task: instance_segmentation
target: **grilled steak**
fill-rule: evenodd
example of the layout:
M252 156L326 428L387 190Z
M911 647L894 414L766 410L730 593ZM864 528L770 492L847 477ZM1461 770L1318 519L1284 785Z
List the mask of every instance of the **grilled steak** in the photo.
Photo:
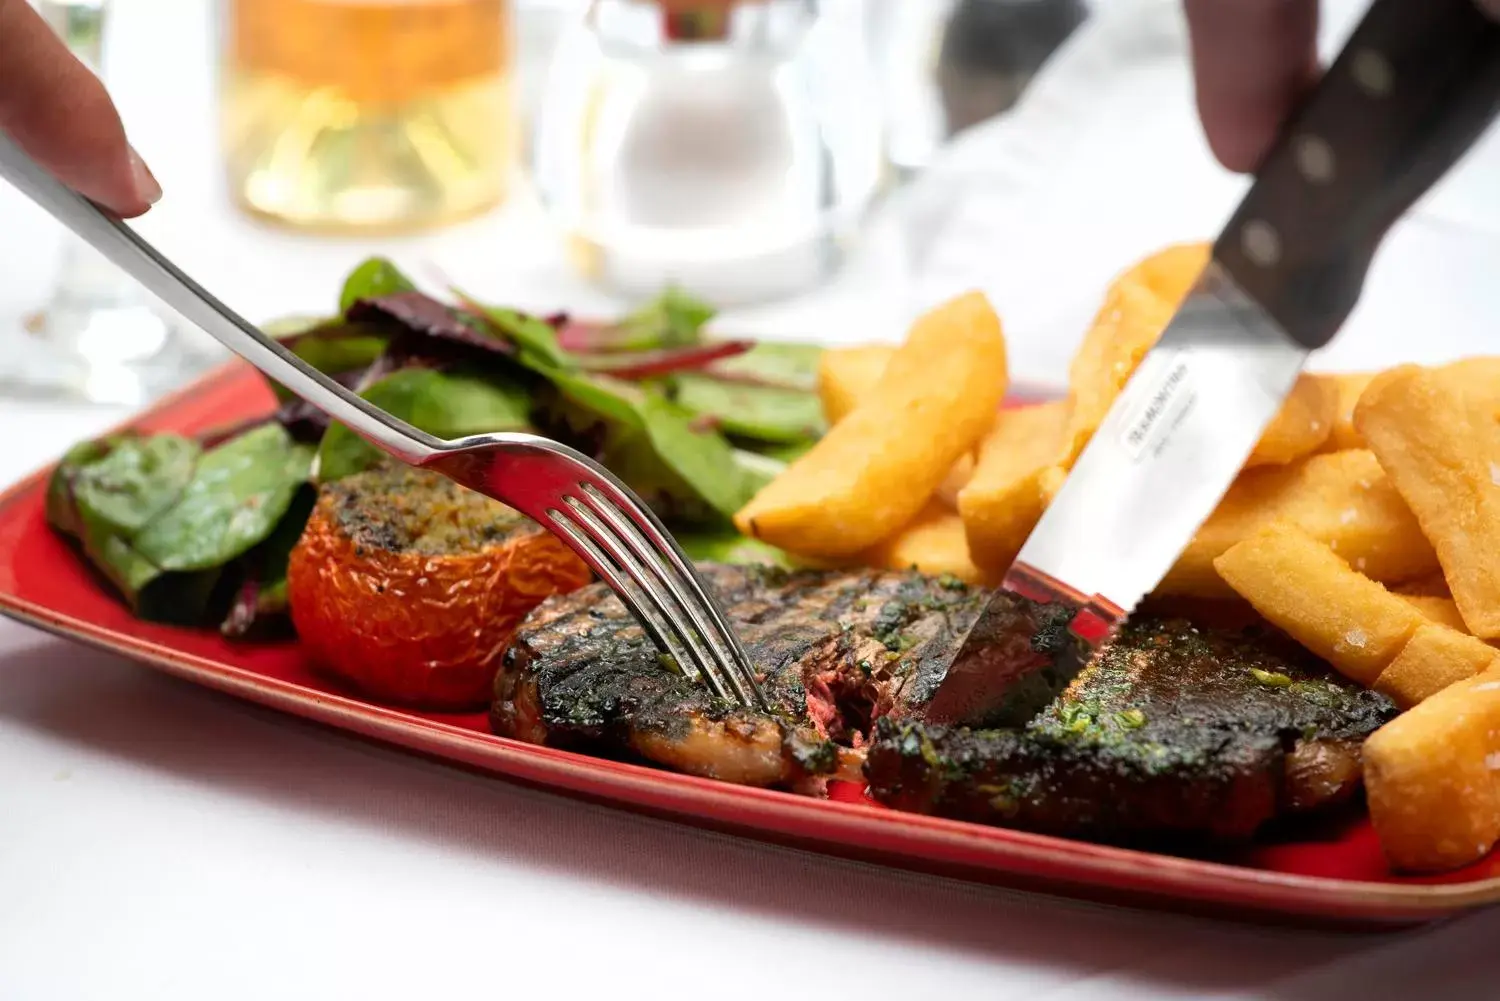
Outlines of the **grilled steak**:
M969 730L922 722L922 715L959 644L990 595L955 580L892 572L826 572L711 566L705 568L762 679L773 712L748 711L715 699L659 653L603 584L547 600L524 622L499 674L491 719L496 733L533 742L646 761L684 772L746 784L815 790L829 777L855 778L861 760L874 797L900 809L1110 841L1177 833L1243 838L1278 814L1312 809L1348 797L1359 785L1359 742L1395 714L1389 700L1336 678L1316 659L1265 630L1202 630L1184 621L1143 618L1127 627L1036 720L1018 729ZM1021 655L1045 658L1066 651L1066 613L1017 598L1017 619L1036 627Z
M616 598L600 584L546 601L522 626L499 674L491 717L495 732L531 742L644 759L676 770L752 785L800 785L839 773L855 774L873 718L901 713L930 697L956 644L981 609L983 595L956 580L895 572L789 572L763 567L706 566L705 571L757 667L772 713L752 712L719 701L662 657Z
M900 809L1098 840L1124 841L1192 833L1228 840L1247 838L1276 815L1306 811L1350 797L1360 782L1360 742L1397 713L1388 699L1335 677L1315 658L1262 630L1226 632L1198 628L1184 622L1147 619L1129 624L1056 701L1026 727L1012 730L969 730L890 719L878 721L864 769L875 799Z

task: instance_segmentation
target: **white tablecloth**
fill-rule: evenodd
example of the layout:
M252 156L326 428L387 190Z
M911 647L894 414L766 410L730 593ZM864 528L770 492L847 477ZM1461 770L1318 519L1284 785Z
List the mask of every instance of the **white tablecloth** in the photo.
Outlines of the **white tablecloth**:
M1500 911L1416 934L1374 939L1283 933L1084 907L807 856L566 801L381 750L198 690L119 660L0 621L0 999L584 997L711 998L823 997L1064 999L1490 997ZM750 329L853 340L897 336L912 310L962 286L986 287L1006 318L1022 375L1055 377L1109 272L1165 239L1210 235L1240 187L1208 164L1187 106L1179 27L1167 3L1118 0L1053 66L1025 109L963 142L923 185L899 198L848 275L818 296L733 317ZM326 308L343 270L371 245L306 241L253 226L225 210L215 179L205 18L193 0L120 0L114 82L133 135L171 193L143 227L233 305L253 316ZM1491 287L1500 271L1500 200L1480 182L1486 152L1425 204L1383 255L1365 305L1329 364L1368 364L1476 350L1500 313ZM495 218L426 240L381 245L409 265L430 261L487 296L526 305L611 306L565 276L535 213L521 201ZM120 416L112 411L0 401L0 480L16 477ZM53 229L9 191L0 191L0 318L33 304L49 281Z

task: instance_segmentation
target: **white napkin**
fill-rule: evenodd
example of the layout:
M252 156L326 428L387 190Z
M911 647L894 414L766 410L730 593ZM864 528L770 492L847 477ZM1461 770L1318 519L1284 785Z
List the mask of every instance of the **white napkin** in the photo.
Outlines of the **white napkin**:
M1194 110L1184 27L1178 0L1115 0L1104 4L1042 71L1017 109L960 137L875 225L898 228L906 250L909 313L976 286L988 292L1006 324L1014 372L1021 378L1058 380L1109 279L1139 257L1175 240L1211 239L1234 208L1248 182L1217 167L1205 143ZM1371 273L1363 300L1338 340L1314 360L1319 367L1379 366L1406 360L1438 361L1468 353L1500 350L1500 252L1500 188L1491 183L1500 167L1500 134L1492 134L1392 232ZM1321 47L1331 56L1365 7L1365 3L1326 4Z

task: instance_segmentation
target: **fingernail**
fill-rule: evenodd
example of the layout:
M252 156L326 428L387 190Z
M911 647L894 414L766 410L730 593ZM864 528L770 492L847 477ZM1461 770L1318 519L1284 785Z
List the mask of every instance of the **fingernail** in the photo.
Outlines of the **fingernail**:
M130 153L130 162L133 182L137 196L149 205L153 205L161 199L163 192L160 185L139 154L132 149Z

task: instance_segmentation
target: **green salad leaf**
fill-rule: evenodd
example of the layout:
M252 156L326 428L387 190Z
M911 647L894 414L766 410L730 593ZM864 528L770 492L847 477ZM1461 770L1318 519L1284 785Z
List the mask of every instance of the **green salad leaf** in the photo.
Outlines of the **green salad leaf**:
M316 489L305 483L294 496L288 510L268 537L245 556L241 562L244 576L235 599L220 626L220 632L231 638L272 634L289 628L287 586L287 570L291 553L300 538L316 501Z
M758 540L744 536L732 530L678 532L675 537L687 555L694 561L736 564L766 564L791 568L794 564L784 551Z
M117 588L141 618L198 625L221 603L227 568L234 560L272 535L307 479L312 449L295 443L278 424L264 424L207 451L181 436L124 434L80 444L67 453L48 484L47 519L58 530L76 540L93 566Z
M745 505L762 484L735 460L733 447L721 435L711 430L700 430L694 426L694 413L656 393L648 391L638 407L647 437L657 454L668 465L711 506L727 520Z
M293 318L267 326L286 348L396 417L443 439L490 432L542 430L596 458L640 494L684 539L697 558L741 562L786 562L787 556L732 530L732 517L758 490L824 433L815 377L819 348L706 338L713 307L673 287L614 323L531 316L516 310L482 304L456 291L448 303L427 295L387 259L373 257L357 266L342 285L337 317ZM380 454L356 435L273 386L283 403L272 416L215 445L174 434L122 434L80 444L68 452L48 486L45 508L51 525L77 542L93 566L121 592L140 617L183 623L217 622L226 636L256 635L286 621L286 565L316 499L315 483L339 479L369 466Z
M824 432L825 425L820 401L815 394L807 391L721 380L708 374L683 373L674 377L676 402L690 412L710 417L727 433L770 443L793 443L814 440Z
M595 456L670 520L725 522L748 501L764 480L737 460L733 446L716 430L698 425L697 415L669 399L652 385L621 382L604 376L576 373L553 376L555 394L546 425L570 432L575 439L595 429L603 430L603 441Z
M817 367L823 348L819 346L799 343L761 341L744 354L717 362L714 366L714 373L751 383L815 393L817 388Z
M341 321L303 333L291 341L288 346L293 352L320 372L331 374L354 371L369 367L385 352L391 339L389 334L367 325L352 324Z
M308 477L313 452L311 447L293 442L284 428L274 423L259 426L203 454L179 499L142 529L133 539L134 549L163 570L188 571L219 567L245 553L271 533Z
M712 306L675 287L669 287L658 296L644 304L618 322L615 327L622 336L619 346L626 349L638 349L683 346L698 343L704 326L712 319L716 312Z
M173 434L161 434L145 437L132 435L117 440L106 454L80 470L73 481L73 500L92 524L103 530L129 540L176 503L191 482L201 451L196 442Z
M518 347L520 362L544 373L556 370L568 371L576 368L575 362L559 344L555 329L543 320L508 309L481 305L468 300L475 305L502 335L510 339Z
M432 369L412 368L395 371L366 388L361 395L392 415L442 439L482 433L524 430L530 426L531 399L529 390L519 377L494 371L481 375L473 370L440 371ZM380 457L379 451L341 424L331 423L318 448L318 480L329 483L369 467Z
M372 257L359 264L345 280L339 299L340 313L345 312L358 300L417 290L416 286L388 259L381 257Z

